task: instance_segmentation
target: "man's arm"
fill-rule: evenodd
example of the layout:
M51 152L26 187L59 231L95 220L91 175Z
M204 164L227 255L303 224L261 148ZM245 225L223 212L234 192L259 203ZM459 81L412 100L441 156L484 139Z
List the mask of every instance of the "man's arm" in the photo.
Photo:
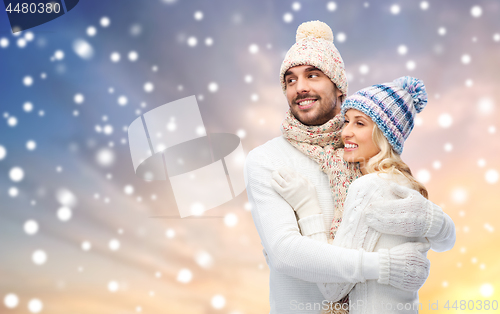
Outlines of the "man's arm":
M327 232L323 222L324 221L323 214L315 214L317 215L304 216L303 219L300 215L298 222L300 226L302 235L319 242L328 243ZM316 283L325 300L332 302L337 302L343 298L351 291L354 286L353 283L346 282L342 283ZM369 276L375 278L379 277L379 264L377 259L376 265L372 264L361 266L365 269L371 269Z
M324 242L315 241L301 235L299 231L294 211L290 206L271 186L271 174L274 168L266 156L253 151L247 156L245 168L245 177L248 196L252 206L252 215L258 232L269 258L270 263L277 271L306 281L319 283L326 282L348 282L355 283L377 278L365 278L363 267L363 260L377 260L378 253L368 253L361 250L346 249L332 246Z

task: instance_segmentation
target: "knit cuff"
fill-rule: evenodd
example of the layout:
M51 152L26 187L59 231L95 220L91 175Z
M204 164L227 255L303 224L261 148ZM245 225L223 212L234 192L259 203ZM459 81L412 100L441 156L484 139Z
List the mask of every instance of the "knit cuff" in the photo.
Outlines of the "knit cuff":
M314 214L316 215L311 215L298 220L299 225L303 236L308 236L316 233L320 233L322 232L326 234L326 230L325 228L323 214Z
M380 267L378 283L387 285L389 284L390 272L390 261L389 250L387 249L380 249L379 251L378 249L379 257L379 267Z
M388 283L394 286L398 284L402 284L404 282L406 267L407 269L407 251L400 249L393 249L388 253L388 257L390 261L388 265L389 265L389 271L388 269L389 274Z
M454 245L456 239L455 232L455 227L453 222L451 218L447 214L443 212L444 219L442 228L441 229L436 236L432 237L428 237L428 239L431 243L433 250L437 252L443 252L451 249Z
M430 220L430 224L429 228L425 234L424 233L424 237L427 237L431 238L436 236L441 231L444 221L444 214L441 208L433 203L429 201L431 207L430 212L429 218Z

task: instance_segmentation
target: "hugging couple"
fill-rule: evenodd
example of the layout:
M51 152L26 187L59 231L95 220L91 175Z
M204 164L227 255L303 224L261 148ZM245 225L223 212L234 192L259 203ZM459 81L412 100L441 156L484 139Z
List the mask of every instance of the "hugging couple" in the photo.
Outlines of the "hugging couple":
M453 221L441 208L428 200L426 188L412 176L411 170L400 157L404 143L413 128L415 115L425 108L427 101L427 94L422 80L406 76L390 82L367 87L347 97L347 81L343 61L333 42L333 35L329 26L319 20L301 24L297 31L296 42L287 53L281 67L280 76L281 85L290 107L281 127L283 135L267 142L251 151L247 157L245 167L245 177L252 215L264 249L264 254L270 270L270 314L305 313L417 313L420 308L417 292L429 275L430 263L426 256L429 249L439 252L450 250L455 242L455 229Z

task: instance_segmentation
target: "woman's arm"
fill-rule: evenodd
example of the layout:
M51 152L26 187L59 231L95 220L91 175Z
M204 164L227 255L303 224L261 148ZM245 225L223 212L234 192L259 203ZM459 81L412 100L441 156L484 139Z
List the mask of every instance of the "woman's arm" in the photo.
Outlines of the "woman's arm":
M443 212L444 218L442 226L440 230L436 236L432 237L427 237L431 244L431 249L436 252L444 252L449 250L454 247L456 239L455 226L453 221L447 214Z
M410 188L397 184L390 184L391 192L399 198L395 200L388 200L381 202L374 202L366 214L366 221L369 226L382 233L398 235L410 237L426 237L431 243L431 247L434 251L439 252L450 250L454 245L456 237L454 224L451 218L438 206L424 197L418 192Z

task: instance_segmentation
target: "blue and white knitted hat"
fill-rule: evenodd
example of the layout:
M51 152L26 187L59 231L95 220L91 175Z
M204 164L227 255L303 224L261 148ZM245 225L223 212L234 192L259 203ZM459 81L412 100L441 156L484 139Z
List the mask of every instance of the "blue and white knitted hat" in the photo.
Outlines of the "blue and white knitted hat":
M405 76L397 79L390 83L379 84L363 89L348 97L341 107L341 114L344 116L347 110L352 108L361 111L370 117L377 125L397 153L402 154L404 142L406 140L413 128L415 115L423 110L427 103L427 94L423 81L409 76Z

